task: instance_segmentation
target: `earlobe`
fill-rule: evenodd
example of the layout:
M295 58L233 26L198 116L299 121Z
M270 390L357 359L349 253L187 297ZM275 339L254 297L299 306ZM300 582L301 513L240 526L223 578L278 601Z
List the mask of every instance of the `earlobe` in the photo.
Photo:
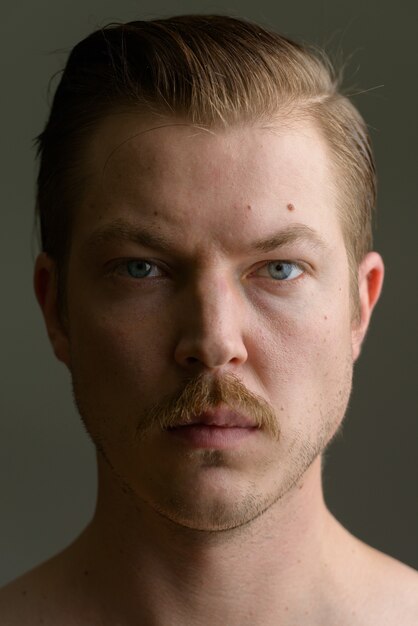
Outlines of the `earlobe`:
M375 252L369 252L364 258L360 264L358 272L359 305L360 307L359 318L352 329L352 340L353 360L356 361L360 354L362 345L369 325L372 312L379 298L382 288L384 276L384 265L381 256Z
M59 312L57 293L57 279L56 262L44 252L37 257L34 272L34 288L37 300L40 306L44 319L48 335L55 354L57 358L69 367L70 362L69 353L69 345L68 336L61 319Z

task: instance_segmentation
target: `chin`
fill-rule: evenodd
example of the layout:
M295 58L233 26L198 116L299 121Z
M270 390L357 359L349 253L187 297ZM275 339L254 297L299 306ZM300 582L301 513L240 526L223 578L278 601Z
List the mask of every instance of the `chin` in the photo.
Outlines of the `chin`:
M189 477L189 479L172 481L170 486L166 481L164 487L144 498L148 506L160 515L175 524L192 530L208 532L217 532L235 529L248 525L262 515L283 497L293 487L289 480L277 483L269 479L242 475L239 479L236 471L222 467L211 466L204 474L200 473L198 477ZM218 456L214 450L214 457Z
M192 530L203 532L219 532L231 530L246 526L259 517L273 504L252 496L252 497L240 502L227 502L223 499L207 500L201 504L197 502L183 502L177 505L166 503L153 507L158 514L179 526Z

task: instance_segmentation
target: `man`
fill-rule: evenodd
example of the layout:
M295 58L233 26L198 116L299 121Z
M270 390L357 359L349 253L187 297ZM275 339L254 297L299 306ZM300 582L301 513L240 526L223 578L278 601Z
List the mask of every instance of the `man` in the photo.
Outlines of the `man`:
M364 122L346 98L339 94L335 78L325 60L285 38L243 21L214 16L191 16L114 26L94 33L74 48L56 93L48 125L39 138L41 162L37 188L43 250L35 265L35 288L55 355L68 366L80 415L97 448L99 487L96 512L89 526L65 551L6 587L0 600L2 624L88 625L254 625L273 626L416 625L418 621L418 577L413 570L361 543L340 526L323 504L320 457L342 422L351 390L352 372L383 284L382 257L371 249L371 215L375 202L374 166Z

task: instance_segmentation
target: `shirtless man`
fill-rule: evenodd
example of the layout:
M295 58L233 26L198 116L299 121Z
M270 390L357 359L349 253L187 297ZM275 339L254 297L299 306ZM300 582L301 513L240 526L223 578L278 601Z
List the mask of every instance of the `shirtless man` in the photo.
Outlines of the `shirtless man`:
M96 512L89 526L66 550L4 588L0 599L1 626L167 626L416 626L418 622L418 575L410 568L374 550L349 534L325 508L321 483L321 455L342 423L351 391L352 372L383 284L384 267L380 255L372 250L371 215L375 202L375 172L365 125L355 108L340 94L328 64L305 48L252 24L225 17L195 16L114 26L93 34L74 48L56 94L48 124L39 139L41 161L37 195L43 247L35 266L35 289L55 356L70 369L78 410L97 449L99 484Z

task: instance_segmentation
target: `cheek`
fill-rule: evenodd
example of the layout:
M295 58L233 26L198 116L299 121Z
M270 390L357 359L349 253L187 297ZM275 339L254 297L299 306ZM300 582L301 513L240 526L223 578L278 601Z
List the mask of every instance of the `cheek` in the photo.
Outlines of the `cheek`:
M162 331L160 322L156 316L136 314L122 318L113 311L99 314L96 312L79 310L73 320L70 331L71 369L74 382L84 397L91 398L91 403L96 402L96 412L102 403L101 409L105 411L107 406L137 404L139 398L147 395L152 380L158 374L166 347L166 339Z
M145 294L128 292L122 296L117 290L115 294L111 287L104 286L100 283L98 287L94 285L80 285L75 290L72 298L71 325L71 339L75 349L85 352L88 359L104 360L103 365L113 358L118 363L127 361L127 365L132 366L132 359L136 360L151 353L163 338L164 329L168 329L169 314L162 298L147 298Z
M330 306L307 307L296 314L269 319L269 323L258 336L253 334L253 353L258 355L256 368L261 372L266 391L276 404L290 415L299 414L305 407L320 403L336 402L331 398L343 396L347 398L351 384L352 355L351 348L350 317L349 308Z
M349 309L342 306L319 306L315 307L311 304L298 310L289 312L285 311L276 316L270 316L262 334L262 340L269 355L268 361L275 364L279 369L294 371L302 371L316 362L331 362L345 351L347 344L351 344L351 330Z

